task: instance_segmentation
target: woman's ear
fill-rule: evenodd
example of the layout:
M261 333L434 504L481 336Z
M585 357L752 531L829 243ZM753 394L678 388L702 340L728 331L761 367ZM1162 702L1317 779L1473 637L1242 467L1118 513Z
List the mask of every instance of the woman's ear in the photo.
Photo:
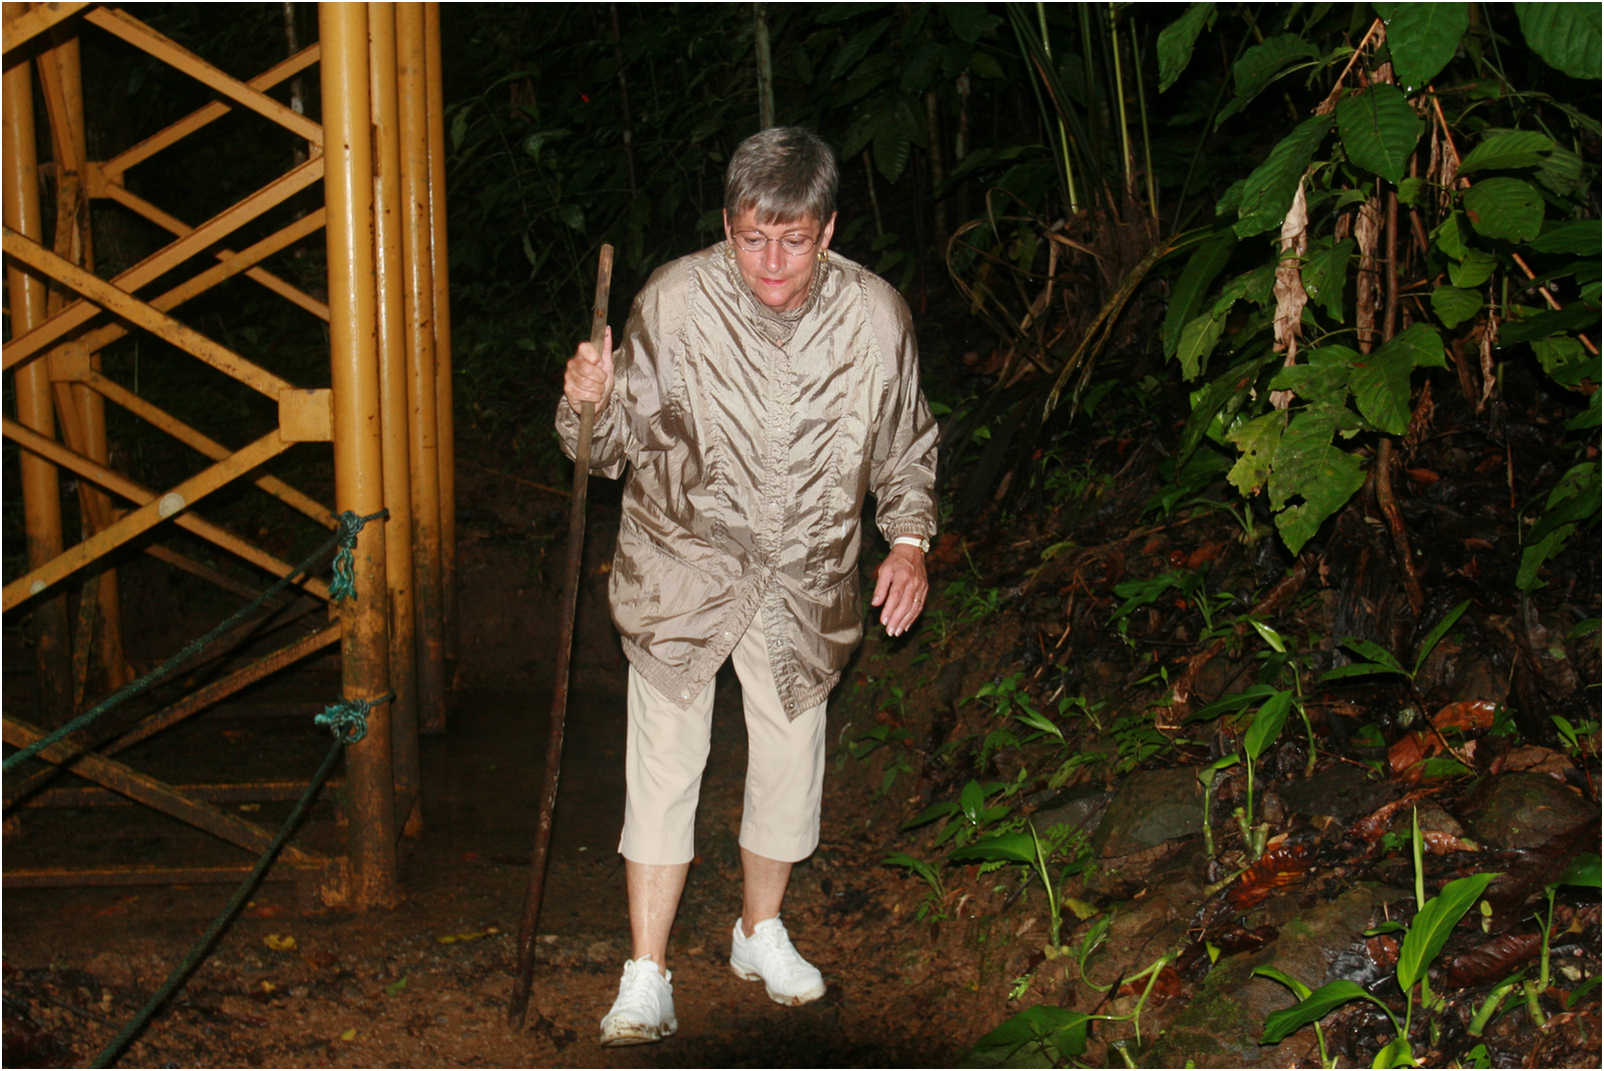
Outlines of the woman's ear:
M822 230L819 242L819 249L822 251L827 249L832 238L836 220L836 214L832 212L832 215L825 224Z

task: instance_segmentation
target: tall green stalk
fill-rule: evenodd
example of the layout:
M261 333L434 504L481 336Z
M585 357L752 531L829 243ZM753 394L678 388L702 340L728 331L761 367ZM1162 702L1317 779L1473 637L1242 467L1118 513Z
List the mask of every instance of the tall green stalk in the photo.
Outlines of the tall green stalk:
M1069 149L1070 139L1066 129L1062 109L1055 107L1060 167L1064 178L1069 210L1072 213L1079 211L1079 202L1074 169L1070 159ZM1045 4L1039 1L1036 5L1042 50L1049 64L1052 58L1051 45L1046 21Z
M1125 97L1117 15L1115 6L1111 1L1108 5L1108 25L1109 45L1112 56L1112 70L1114 82L1114 94L1117 106L1122 165L1125 181L1125 189L1128 195L1134 190L1133 162L1130 145L1129 128Z

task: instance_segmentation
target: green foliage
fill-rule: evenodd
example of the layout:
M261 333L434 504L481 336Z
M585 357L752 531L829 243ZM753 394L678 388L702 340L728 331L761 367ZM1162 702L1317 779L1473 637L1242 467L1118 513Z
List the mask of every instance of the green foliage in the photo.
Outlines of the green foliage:
M945 906L945 888L938 870L924 861L902 852L893 852L883 860L884 865L902 867L925 882L928 891L916 911L915 919L922 920L929 917L939 920L946 917Z
M1432 628L1422 640L1411 666L1407 668L1389 651L1370 641L1349 637L1339 641L1366 660L1337 667L1321 675L1319 684L1347 678L1380 674L1393 674L1413 682L1431 653L1469 607L1471 601L1465 600L1446 613Z
M1601 496L1599 468L1595 462L1585 460L1567 470L1547 496L1543 513L1525 537L1515 585L1522 591L1531 591L1544 585L1539 574L1543 565L1566 545L1580 525L1598 516Z
M1601 34L1600 13L1596 5L1516 5L1516 12L1526 41L1539 56L1552 67L1575 78L1596 79L1601 76Z
M1092 1015L1049 1005L1035 1005L1016 1014L981 1038L958 1065L964 1067L1060 1067L1085 1053Z
M1161 335L1165 352L1188 382L1205 376L1216 351L1234 354L1233 368L1194 391L1177 471L1205 439L1229 445L1236 457L1229 481L1241 496L1267 495L1280 537L1297 554L1363 484L1377 440L1404 434L1421 379L1489 332L1497 332L1499 360L1527 359L1586 406L1568 426L1597 427L1599 362L1574 335L1599 323L1598 222L1584 173L1596 183L1596 161L1584 166L1571 147L1598 130L1597 119L1550 95L1515 89L1487 43L1488 26L1470 24L1465 4L1377 4L1386 24L1386 52L1355 57L1340 43L1348 25L1313 13L1297 31L1270 35L1248 26L1229 75L1235 96L1220 118L1254 107L1275 87L1288 97L1309 89L1308 114L1217 200L1218 225L1194 248L1179 275ZM1389 193L1423 222L1430 243L1423 250L1399 233L1400 263L1380 268L1431 282L1402 304L1403 324L1394 336L1384 332L1377 300L1358 286L1363 237L1355 213L1367 200L1378 209ZM1598 35L1597 9L1566 6L1562 13L1518 11L1524 44L1573 77L1597 79L1597 49L1581 56ZM1519 581L1524 589L1538 585L1537 572L1597 510L1596 472L1582 459L1551 493L1550 512L1527 545ZM1219 18L1218 33L1239 35L1213 5L1193 5L1160 35L1164 87L1177 79L1206 20ZM1426 120L1462 154L1458 172L1423 174ZM1482 77L1507 88L1488 94L1427 96L1427 85ZM1528 266L1542 285L1567 295L1564 308L1545 310L1529 301ZM1271 328L1278 315L1288 335L1311 340L1285 368ZM1291 226L1285 241L1302 244L1302 254L1284 265L1280 228ZM1390 58L1396 84L1378 65Z
M1448 882L1437 896L1426 899L1420 891L1418 911L1404 930L1394 975L1409 1005L1402 1025L1389 1006L1359 985L1341 978L1313 990L1273 968L1259 967L1253 971L1289 986L1299 998L1297 1004L1267 1016L1260 1044L1276 1044L1301 1027L1318 1022L1335 1009L1355 1000L1367 1000L1382 1009L1394 1025L1395 1037L1379 1052L1373 1067L1413 1066L1410 1035L1417 984L1421 988L1424 1006L1433 1006L1426 984L1426 969L1440 952L1455 926L1497 875L1492 873L1477 873ZM1417 821L1413 827L1412 844L1417 889L1422 886L1421 837Z

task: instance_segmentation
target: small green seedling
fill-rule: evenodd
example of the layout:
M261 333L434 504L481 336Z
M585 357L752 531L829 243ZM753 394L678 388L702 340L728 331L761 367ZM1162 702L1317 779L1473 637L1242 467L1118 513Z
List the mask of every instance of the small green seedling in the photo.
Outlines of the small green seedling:
M1476 873L1448 883L1437 896L1425 900L1420 862L1421 839L1417 818L1413 831L1413 841L1418 911L1404 930L1394 974L1407 1000L1405 1022L1400 1024L1388 1005L1351 980L1337 979L1307 993L1294 1006L1272 1014L1266 1020L1260 1044L1276 1044L1304 1025L1317 1024L1326 1014L1354 1000L1367 1000L1382 1008L1394 1025L1395 1036L1377 1055L1374 1067L1413 1066L1413 1056L1409 1040L1415 1004L1416 985L1420 986L1422 1007L1434 1008L1427 980L1427 967L1441 951L1456 924L1480 897L1497 873ZM1254 970L1299 991L1288 978L1269 967Z

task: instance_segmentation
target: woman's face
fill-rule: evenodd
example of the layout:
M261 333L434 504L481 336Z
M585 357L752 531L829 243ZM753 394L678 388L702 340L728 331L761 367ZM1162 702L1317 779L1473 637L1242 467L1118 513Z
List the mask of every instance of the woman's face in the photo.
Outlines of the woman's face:
M758 300L775 311L786 312L799 308L806 299L815 263L820 253L828 247L835 221L834 214L822 227L811 217L780 223L758 225L753 211L746 210L732 220L726 212L724 216L725 227L741 276ZM787 251L784 239L790 237L796 246L795 235L811 240L804 252L792 253ZM739 239L744 236L750 244L759 236L766 240L760 250L748 251Z

